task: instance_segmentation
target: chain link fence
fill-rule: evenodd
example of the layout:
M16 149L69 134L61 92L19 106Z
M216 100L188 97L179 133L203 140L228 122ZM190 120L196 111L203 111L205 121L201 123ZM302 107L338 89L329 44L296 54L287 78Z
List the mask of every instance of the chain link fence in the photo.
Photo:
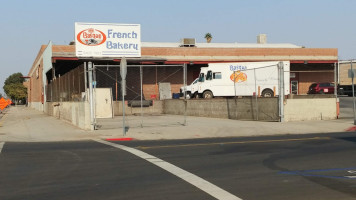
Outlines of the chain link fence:
M84 101L85 99L83 93L84 93L86 89L85 82L84 67L78 67L60 76L60 75L56 78L50 81L46 87L46 101L51 102L71 102Z
M201 68L199 76L191 85L187 86L189 97L198 98L188 101L187 115L245 120L253 120L278 121L282 115L281 106L283 99L279 98L289 94L290 90L289 85L289 63L285 63L284 65L278 66L278 62L263 62L255 63L213 63ZM182 114L181 110L171 109L170 114Z
M91 122L97 129L110 129L161 126L177 126L186 125L186 115L248 120L278 120L283 112L282 100L279 91L283 91L282 96L289 94L289 65L281 71L277 62L272 64L260 63L261 66L252 67L253 63L245 66L237 64L231 64L223 67L223 62L200 67L199 81L194 81L195 86L185 86L187 78L187 72L186 65L138 65L128 64L127 71L125 92L123 104L122 83L119 65L111 65L93 64L93 71L86 67L86 63L50 81L46 88L46 100L50 102L66 102L87 101L92 105L90 109L92 118ZM190 97L195 98L187 101L175 101L175 99L184 99ZM90 87L93 87L93 93L90 93ZM214 97L212 101L206 99ZM182 91L187 94L182 96ZM220 99L226 99L219 103ZM273 100L263 100L268 98ZM92 99L89 97L93 94Z
M125 98L124 109L122 102L122 79L120 73L120 65L94 65L94 86L96 110L97 119L96 120L97 127L100 129L110 129L123 127L122 120L125 120L125 126L129 128L155 126L178 126L184 124L185 117L181 115L169 116L164 114L164 100L169 99L179 99L180 88L184 83L184 70L183 65L128 65L127 70L125 93L124 100ZM114 115L112 120L105 117L99 117L105 115L105 113L97 113L106 110L102 108L106 105L111 106ZM125 119L123 119L123 109L125 114ZM101 105L100 109L97 107ZM109 112L109 109L105 109Z

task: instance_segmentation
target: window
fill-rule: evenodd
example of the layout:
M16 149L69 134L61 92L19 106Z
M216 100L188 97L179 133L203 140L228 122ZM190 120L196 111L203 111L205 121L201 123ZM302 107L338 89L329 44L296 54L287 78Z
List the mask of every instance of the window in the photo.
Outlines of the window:
M221 72L214 72L213 75L213 79L222 79L222 77Z
M321 82L320 87L329 87L331 85L328 83L322 83Z
M212 80L212 71L208 71L206 76L206 80Z
M200 73L198 81L200 82L204 82L204 73Z

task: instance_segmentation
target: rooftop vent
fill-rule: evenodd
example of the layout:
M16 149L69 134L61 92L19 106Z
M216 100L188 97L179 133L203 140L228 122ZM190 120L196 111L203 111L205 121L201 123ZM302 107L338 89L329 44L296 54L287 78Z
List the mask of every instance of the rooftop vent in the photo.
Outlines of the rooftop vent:
M267 42L267 38L266 34L259 34L257 37L257 43L260 44L266 44Z
M75 45L75 41L72 41L68 44L71 45Z
M184 38L182 39L181 40L181 45L179 46L184 47L195 47L196 40L194 39L196 38Z

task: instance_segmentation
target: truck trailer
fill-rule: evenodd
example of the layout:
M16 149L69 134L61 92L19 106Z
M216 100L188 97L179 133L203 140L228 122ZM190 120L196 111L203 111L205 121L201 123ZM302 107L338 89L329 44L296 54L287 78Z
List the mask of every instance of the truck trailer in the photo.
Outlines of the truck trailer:
M278 65L279 61L272 61L270 62L252 62L230 63L209 63L207 67L202 68L198 79L198 83L195 84L197 87L196 95L203 98L223 97L242 96L252 96L256 95L264 97L272 97L279 94L279 78L280 80ZM289 61L283 61L284 95L288 95L290 92L290 65Z

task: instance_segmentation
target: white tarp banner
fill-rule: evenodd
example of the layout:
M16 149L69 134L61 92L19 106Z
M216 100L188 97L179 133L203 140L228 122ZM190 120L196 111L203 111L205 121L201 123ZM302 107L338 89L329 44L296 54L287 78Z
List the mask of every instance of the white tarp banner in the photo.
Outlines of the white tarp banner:
M75 31L76 57L81 57L141 57L141 39L140 24L119 24L97 23L81 23L75 22Z

